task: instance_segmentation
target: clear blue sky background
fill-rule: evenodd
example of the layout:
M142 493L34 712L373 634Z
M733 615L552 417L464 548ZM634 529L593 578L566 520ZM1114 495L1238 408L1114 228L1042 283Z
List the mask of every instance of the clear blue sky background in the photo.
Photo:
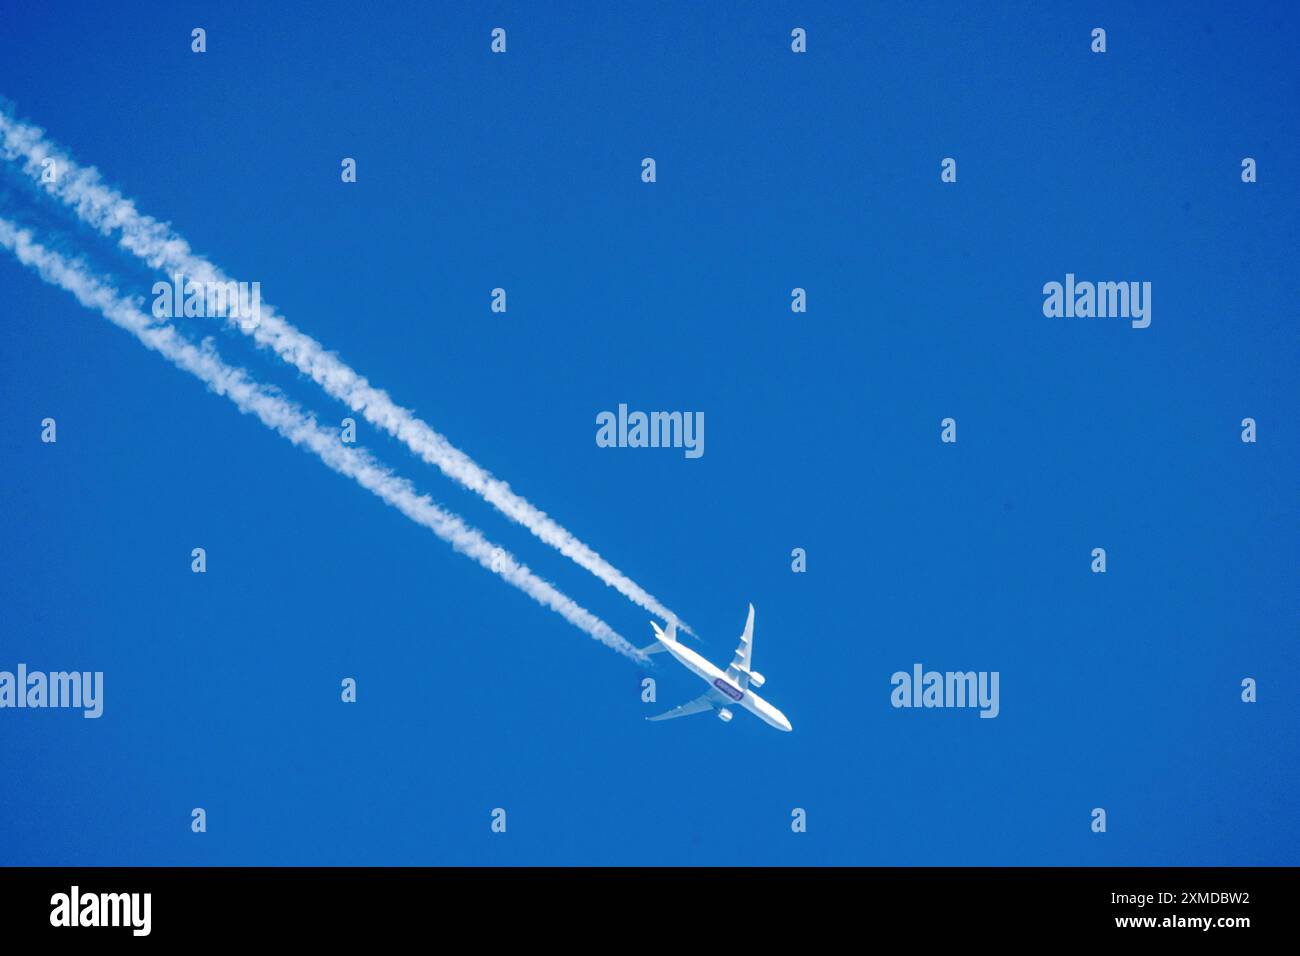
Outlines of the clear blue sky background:
M662 665L657 706L640 702L641 671L527 599L2 255L0 668L104 670L107 708L99 722L68 712L0 711L0 864L1296 864L1297 856L1297 423L1297 13L1285 5L1056 5L698 4L5 4L0 29L0 95L232 275L261 282L267 300L694 623L708 657L725 664L753 600L756 664L796 731L782 735L747 715L646 724L642 717L695 696L697 685ZM648 641L647 615L364 425L361 441L632 639ZM889 676L914 664L1001 672L1001 715L891 709ZM705 411L706 454L596 448L594 417L617 406ZM1043 318L1040 288L1065 276L1153 282L1153 324ZM223 332L221 349L336 423L344 408ZM147 294L151 276L58 219L128 291ZM8 176L3 214L34 213ZM508 29L509 53L489 54L489 30ZM1091 27L1108 29L1109 53L1089 53ZM509 290L508 315L488 311L494 286ZM359 680L357 705L338 701L343 676ZM1091 548L1108 549L1108 574L1089 573ZM358 159L359 183L340 183L341 157ZM958 184L939 183L942 157L958 159ZM1241 157L1258 159L1259 183L1240 182ZM488 832L492 807L509 811L506 835ZM809 290L806 316L788 309L793 286ZM809 53L790 53L792 27L808 29ZM39 443L43 417L58 419L58 444ZM958 419L957 445L939 443L943 417ZM1238 440L1244 416L1259 420L1258 444ZM1107 808L1109 833L1090 832L1091 808ZM192 27L207 28L208 53L190 53ZM1239 701L1245 676L1259 680L1259 703ZM643 156L657 158L658 183L639 181ZM791 548L807 548L807 574L790 572ZM791 833L791 808L807 809L808 833ZM209 573L190 573L190 549L202 546ZM202 806L209 832L190 833L190 808Z

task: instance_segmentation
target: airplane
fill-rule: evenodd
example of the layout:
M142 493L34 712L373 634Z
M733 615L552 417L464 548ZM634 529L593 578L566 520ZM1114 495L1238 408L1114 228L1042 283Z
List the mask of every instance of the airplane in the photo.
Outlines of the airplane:
M782 712L749 689L763 686L765 679L762 674L751 669L752 639L755 610L750 603L746 624L733 660L725 672L676 640L676 621L669 621L666 634L655 621L651 623L657 642L641 650L648 655L666 651L693 673L710 684L710 688L698 698L657 716L645 718L650 721L667 720L716 709L718 718L725 723L732 721L734 705L748 710L770 725L786 732L793 731L790 722Z

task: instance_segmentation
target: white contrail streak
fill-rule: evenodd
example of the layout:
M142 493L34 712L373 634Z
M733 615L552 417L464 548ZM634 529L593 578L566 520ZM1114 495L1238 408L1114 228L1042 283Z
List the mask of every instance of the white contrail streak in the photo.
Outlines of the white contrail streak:
M395 404L384 391L376 388L335 355L262 302L260 322L253 328L243 327L233 311L225 321L271 350L371 423L406 444L418 456L481 497L507 516L640 606L692 633L676 615L583 542L471 459L411 411ZM137 211L133 202L102 182L97 170L80 166L46 139L41 129L20 122L0 108L0 152L8 161L20 161L23 171L45 191L76 212L77 217L106 236L120 234L119 245L155 269L184 276L199 283L225 283L231 281L217 266L192 252L187 242L167 225ZM53 161L53 176L44 175Z
M169 325L159 324L111 286L90 274L84 267L33 241L31 233L0 217L0 244L47 282L72 293L82 305L95 310L182 369L200 378L213 392L230 398L242 412L251 414L296 445L311 451L332 469L352 479L463 553L606 645L634 659L645 660L644 655L605 623L495 546L457 516L444 511L365 452L344 446L339 437L320 427L295 404L253 380L243 370L226 364L207 341L198 347Z

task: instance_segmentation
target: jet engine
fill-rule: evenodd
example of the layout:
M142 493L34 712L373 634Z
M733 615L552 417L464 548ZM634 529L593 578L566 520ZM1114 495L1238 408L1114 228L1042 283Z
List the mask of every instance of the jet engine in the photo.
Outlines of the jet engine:
M765 678L760 672L750 672L749 683L756 688L761 688L765 682Z
M723 707L718 709L717 714L718 718L725 723L732 721L733 714L731 710L725 707Z

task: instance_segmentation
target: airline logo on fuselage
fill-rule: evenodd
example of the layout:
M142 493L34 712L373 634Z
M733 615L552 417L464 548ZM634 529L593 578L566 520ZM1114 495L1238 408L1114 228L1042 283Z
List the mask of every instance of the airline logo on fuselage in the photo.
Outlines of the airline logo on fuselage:
M718 678L713 682L715 687L734 701L738 702L743 699L744 694L732 686L722 678Z

